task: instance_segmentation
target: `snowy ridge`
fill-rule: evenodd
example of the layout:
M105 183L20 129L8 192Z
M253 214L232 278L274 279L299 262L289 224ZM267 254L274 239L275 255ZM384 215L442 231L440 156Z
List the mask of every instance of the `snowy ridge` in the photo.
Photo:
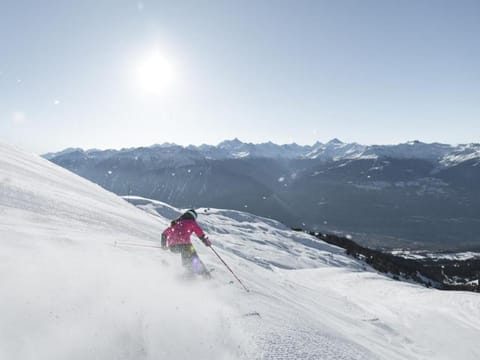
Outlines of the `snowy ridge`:
M312 151L303 156L306 158L313 159L322 159L327 160L331 159L335 161L346 159L352 159L361 157L366 149L366 147L362 145L355 143L350 144L344 143L337 139L334 139L325 144L319 143L315 144Z
M402 257L406 259L432 259L455 260L460 261L472 259L480 259L480 253L476 252L470 252L444 253L433 253L425 251L419 251L397 250L393 250L389 252L394 255Z
M480 329L480 297L476 293L442 292L392 280L373 271L361 263L346 256L343 250L287 228L278 222L237 211L214 209L199 209L199 222L210 237L218 251L252 292L246 293L237 283L229 284L232 276L205 246L195 240L195 245L206 266L215 269L212 282L178 282L182 270L177 256L149 246L158 246L160 233L182 210L157 201L132 197L127 198L144 211L138 209L117 196L42 159L0 144L0 287L7 290L0 299L0 359L219 359L479 359L480 355L477 340Z
M282 159L318 159L324 161L332 161L355 160L389 158L402 159L420 159L430 161L442 167L449 167L469 160L476 159L480 160L480 144L464 144L456 146L438 143L424 143L417 140L394 145L363 145L356 143L345 143L337 139L333 139L326 143L317 142L312 145L285 144L279 145L271 142L256 144L243 142L236 138L232 140L226 140L215 146L211 145L189 146L185 147L170 143L159 144L148 147L132 148L117 150L84 150L76 148L71 148L55 153L49 153L42 156L50 160L81 157L108 159L112 157L125 158L134 158L149 162L156 161L171 161L172 165L181 166L190 165L197 161L204 159L212 159L216 160L225 159L259 158Z
M461 163L471 160L477 160L475 166L479 166L477 165L480 164L480 144L465 144L461 145L454 151L444 156L442 160L441 159L441 164L446 167L454 166Z
M215 245L264 268L271 270L276 268L291 269L314 268L324 266L332 266L349 267L356 270L363 268L363 265L346 256L343 249L318 240L311 236L303 233L295 232L277 221L238 211L232 210L210 209L201 208L197 210L200 215L199 222L204 230L215 238ZM173 219L181 215L182 211L162 202L134 196L124 196L126 200L151 214L155 214L168 219Z

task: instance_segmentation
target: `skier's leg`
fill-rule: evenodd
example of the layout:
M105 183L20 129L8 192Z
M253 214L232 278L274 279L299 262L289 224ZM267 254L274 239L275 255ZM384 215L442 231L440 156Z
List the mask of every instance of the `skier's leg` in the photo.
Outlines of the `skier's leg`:
M177 245L175 245L168 248L174 253L179 253L181 256L181 261L183 266L187 269L191 271L191 254L189 249L189 245L181 244Z
M209 278L211 277L210 273L207 269L206 267L200 259L196 251L193 246L192 244L191 247L190 251L191 255L191 259L192 269L194 273L201 275L205 277Z
M187 270L193 274L197 274L209 277L209 273L202 261L200 259L193 245L189 244L190 245L183 245L181 255L182 253L182 264Z
M180 245L181 247L181 251L182 265L186 268L190 270L191 270L191 255L190 246L192 245Z

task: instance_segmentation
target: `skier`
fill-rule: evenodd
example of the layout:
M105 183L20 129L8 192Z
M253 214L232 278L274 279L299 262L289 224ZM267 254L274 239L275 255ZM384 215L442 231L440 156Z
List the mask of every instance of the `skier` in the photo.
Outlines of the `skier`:
M187 211L177 219L172 221L170 226L162 232L161 245L164 250L169 249L175 253L180 253L183 265L191 275L196 274L200 274L207 278L211 277L209 272L201 261L190 239L192 233L195 233L199 238L207 247L211 246L211 242L197 223L197 214L195 210L191 209Z

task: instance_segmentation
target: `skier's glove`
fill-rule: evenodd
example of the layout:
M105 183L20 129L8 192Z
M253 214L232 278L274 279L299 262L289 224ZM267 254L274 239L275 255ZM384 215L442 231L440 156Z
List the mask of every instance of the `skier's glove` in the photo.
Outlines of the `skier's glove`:
M212 244L208 237L204 235L201 239L202 241L205 245L205 246L210 247Z

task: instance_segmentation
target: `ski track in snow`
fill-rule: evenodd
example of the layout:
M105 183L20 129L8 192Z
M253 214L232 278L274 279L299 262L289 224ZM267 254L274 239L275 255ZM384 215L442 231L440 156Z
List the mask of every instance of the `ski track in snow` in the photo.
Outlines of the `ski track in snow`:
M278 359L285 360L293 360L297 359L312 360L328 359L337 360L348 360L352 359L359 360L364 360L373 359L372 355L359 353L357 348L348 343L327 334L309 329L295 328L297 329L285 329L279 330L273 333L265 340L263 345L264 351L259 359L270 360Z

